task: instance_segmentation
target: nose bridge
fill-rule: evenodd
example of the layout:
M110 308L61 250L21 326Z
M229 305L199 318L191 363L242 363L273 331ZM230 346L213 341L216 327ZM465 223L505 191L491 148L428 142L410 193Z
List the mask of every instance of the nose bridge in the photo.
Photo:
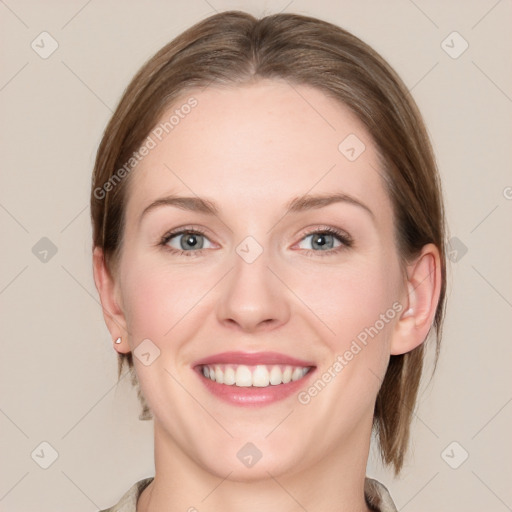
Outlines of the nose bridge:
M232 258L233 270L228 274L223 286L217 309L218 320L224 323L235 324L242 330L253 331L263 327L277 326L287 321L289 314L289 307L283 286L268 267L272 267L272 256L271 251L266 249L253 236L248 236L237 245Z

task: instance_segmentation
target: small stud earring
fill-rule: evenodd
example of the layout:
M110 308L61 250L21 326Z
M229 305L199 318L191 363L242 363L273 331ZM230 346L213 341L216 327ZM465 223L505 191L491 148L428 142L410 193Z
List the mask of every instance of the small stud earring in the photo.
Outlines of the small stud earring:
M119 337L115 340L115 344L119 344L123 342L122 341L121 337Z

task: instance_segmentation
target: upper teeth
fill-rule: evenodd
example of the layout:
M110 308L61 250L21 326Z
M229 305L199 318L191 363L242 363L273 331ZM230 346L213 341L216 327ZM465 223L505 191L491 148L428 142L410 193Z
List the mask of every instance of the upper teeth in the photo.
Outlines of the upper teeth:
M222 384L244 387L256 386L257 387L265 387L271 385L285 384L291 381L295 381L305 376L311 368L307 367L301 367L270 365L259 365L255 366L237 365L203 365L202 372L205 377Z

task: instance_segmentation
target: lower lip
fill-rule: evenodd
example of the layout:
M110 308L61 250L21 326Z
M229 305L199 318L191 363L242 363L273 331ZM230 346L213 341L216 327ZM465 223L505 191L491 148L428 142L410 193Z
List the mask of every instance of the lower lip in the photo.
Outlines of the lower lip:
M240 387L233 385L220 384L210 379L203 376L202 372L197 371L198 376L209 391L222 400L234 405L243 406L258 406L267 405L287 398L296 393L305 386L310 377L314 372L315 368L312 368L304 377L296 381L292 381L286 384L272 385L265 387Z

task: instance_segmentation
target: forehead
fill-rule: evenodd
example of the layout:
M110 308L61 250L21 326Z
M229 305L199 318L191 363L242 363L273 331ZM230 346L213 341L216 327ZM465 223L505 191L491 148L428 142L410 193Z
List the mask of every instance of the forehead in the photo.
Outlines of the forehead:
M170 192L212 198L217 202L239 208L270 208L272 204L280 205L288 202L290 198L309 193L319 194L337 191L350 194L374 206L377 210L390 209L389 201L384 190L377 150L364 126L347 107L312 87L293 84L278 80L262 80L253 84L233 87L210 86L204 90L196 89L181 97L162 115L149 136L152 148L132 172L128 204L130 209L140 210L150 201Z

